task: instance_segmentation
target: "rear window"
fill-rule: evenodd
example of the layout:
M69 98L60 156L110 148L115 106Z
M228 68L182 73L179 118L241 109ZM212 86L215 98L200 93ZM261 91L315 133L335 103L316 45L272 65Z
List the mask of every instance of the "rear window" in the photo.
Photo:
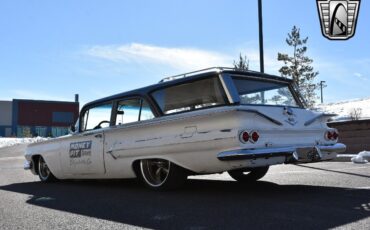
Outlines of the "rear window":
M219 81L218 77L214 77L205 79L173 86L158 90L154 91L151 95L155 100L164 114L168 114L180 112L187 111L195 110L208 107L216 106L225 104L226 102L223 89Z
M254 80L245 78L233 77L234 84L239 94L241 104L250 105L271 105L286 106L299 107L299 103L297 101L294 97L288 85L288 84L266 81Z

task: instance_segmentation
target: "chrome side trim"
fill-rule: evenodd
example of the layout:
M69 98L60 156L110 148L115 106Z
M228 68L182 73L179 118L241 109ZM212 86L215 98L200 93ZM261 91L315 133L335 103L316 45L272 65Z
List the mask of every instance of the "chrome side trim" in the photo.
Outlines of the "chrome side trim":
M308 126L315 122L317 120L324 117L330 117L337 116L337 114L321 114L309 120L304 123L305 126Z
M245 112L254 113L268 120L277 125L281 126L284 125L280 122L262 113L257 110L251 109L243 109L239 108L235 110L238 111Z
M222 161L239 160L250 159L265 158L283 156L292 156L298 149L307 148L317 148L320 152L335 153L340 153L346 151L346 146L340 142L336 144L327 146L322 145L314 146L298 146L300 145L294 146L282 147L272 148L250 149L240 149L222 152L217 155L217 158Z

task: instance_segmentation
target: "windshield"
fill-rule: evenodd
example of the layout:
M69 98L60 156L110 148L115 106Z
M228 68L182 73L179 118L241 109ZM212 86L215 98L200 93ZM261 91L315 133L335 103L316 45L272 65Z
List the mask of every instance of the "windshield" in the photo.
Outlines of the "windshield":
M288 84L273 82L259 80L255 80L239 77L234 77L233 80L235 86L238 92L240 99L240 104L272 105L285 106L299 107L299 103L297 102L289 88Z

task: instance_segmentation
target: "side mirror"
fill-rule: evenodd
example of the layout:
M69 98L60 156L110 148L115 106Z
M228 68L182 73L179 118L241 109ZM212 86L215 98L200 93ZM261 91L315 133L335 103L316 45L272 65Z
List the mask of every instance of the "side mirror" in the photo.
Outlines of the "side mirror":
M72 124L69 129L71 133L77 132L76 131L76 129L74 124Z

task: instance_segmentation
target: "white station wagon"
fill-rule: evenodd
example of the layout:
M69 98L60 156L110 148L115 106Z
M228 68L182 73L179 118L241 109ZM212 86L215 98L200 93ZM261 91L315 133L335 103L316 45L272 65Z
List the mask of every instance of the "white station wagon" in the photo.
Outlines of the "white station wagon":
M333 114L324 114L308 110L304 107L304 103L296 87L290 79L249 71L241 71L229 68L212 68L163 79L158 84L108 97L88 103L82 108L79 119L69 135L29 145L25 154L25 169L29 169L45 183L59 179L88 179L139 178L149 187L155 189L173 188L182 185L189 175L207 174L228 172L232 178L240 182L253 182L263 177L267 172L270 165L293 163L307 163L334 159L338 153L345 151L346 146L338 142L338 131L328 127L326 123Z

